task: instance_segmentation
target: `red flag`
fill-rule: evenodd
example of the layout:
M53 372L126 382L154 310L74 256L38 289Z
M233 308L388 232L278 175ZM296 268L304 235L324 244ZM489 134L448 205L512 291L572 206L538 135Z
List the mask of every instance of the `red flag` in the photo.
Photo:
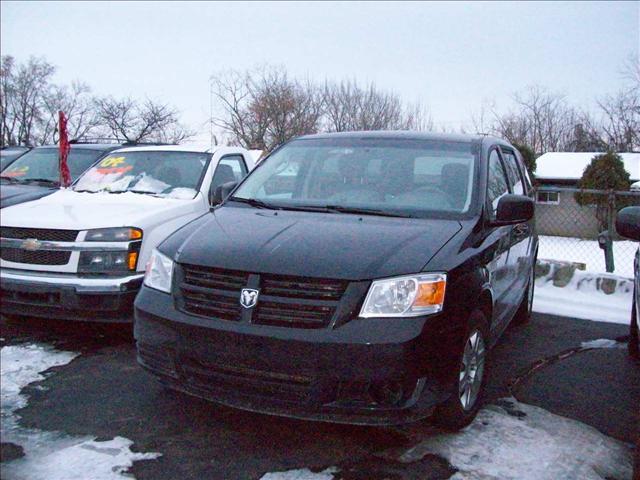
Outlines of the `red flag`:
M68 140L67 127L67 120L63 112L59 110L59 159L60 181L60 185L63 187L68 187L71 183L71 177L67 162L68 155L70 150L70 145Z

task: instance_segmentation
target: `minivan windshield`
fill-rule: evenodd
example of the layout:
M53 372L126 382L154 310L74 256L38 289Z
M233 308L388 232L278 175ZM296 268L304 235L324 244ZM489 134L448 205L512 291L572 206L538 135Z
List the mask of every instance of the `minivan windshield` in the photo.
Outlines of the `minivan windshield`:
M75 191L120 193L130 192L185 199L194 198L198 191L201 180L210 158L209 153L171 151L127 151L112 153L100 161L79 178L73 187Z
M60 180L59 165L59 150L55 147L47 148L35 148L21 156L2 171L0 175L5 178L21 183L38 182L58 185ZM71 147L67 161L72 179L76 178L80 175L96 161L105 151Z
M230 201L249 203L264 208L302 209L417 217L442 214L457 216L469 211L473 199L478 146L470 142L439 141L389 138L345 138L303 139L292 141L266 159L244 182L236 191Z

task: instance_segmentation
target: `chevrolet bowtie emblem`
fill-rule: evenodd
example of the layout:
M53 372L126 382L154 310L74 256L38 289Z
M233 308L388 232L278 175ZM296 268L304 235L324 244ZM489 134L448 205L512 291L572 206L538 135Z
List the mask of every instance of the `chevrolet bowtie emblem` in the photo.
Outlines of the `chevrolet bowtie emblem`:
M31 238L24 240L21 245L21 248L28 251L35 251L41 248L41 242L36 239Z

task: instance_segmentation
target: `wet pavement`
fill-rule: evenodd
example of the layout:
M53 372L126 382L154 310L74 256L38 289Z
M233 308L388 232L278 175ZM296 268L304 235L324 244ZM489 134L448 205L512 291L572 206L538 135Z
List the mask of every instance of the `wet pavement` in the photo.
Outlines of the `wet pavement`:
M1 345L43 341L60 349L81 352L80 356L68 364L54 369L56 373L43 381L25 388L30 400L27 407L19 411L21 426L78 435L94 435L104 439L119 435L134 440L133 451L161 451L160 459L136 462L131 471L138 479L260 479L265 473L302 468L318 471L338 465L340 472L336 477L347 480L404 479L447 479L456 471L445 459L431 455L409 464L397 461L403 452L438 430L425 421L394 428L361 427L299 421L238 411L164 389L136 364L130 327L104 327L86 324L3 319L0 328ZM492 365L485 402L495 403L504 397L515 396L518 400L591 425L607 435L629 443L634 442L640 410L640 366L630 361L624 348L579 350L581 342L604 338L625 340L626 326L536 314L528 325L509 328L491 354ZM15 446L3 445L3 459L8 460Z

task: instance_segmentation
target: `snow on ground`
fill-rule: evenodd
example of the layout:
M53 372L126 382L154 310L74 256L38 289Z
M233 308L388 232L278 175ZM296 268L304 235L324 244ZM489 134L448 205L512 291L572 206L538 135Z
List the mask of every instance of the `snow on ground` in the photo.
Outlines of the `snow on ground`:
M544 259L585 263L587 272L606 272L604 252L599 246L597 240L584 240L577 238L546 236L540 236L538 259ZM614 274L628 278L633 278L633 267L635 254L639 243L631 241L615 241L613 245L615 270Z
M333 474L338 472L338 469L334 468L330 468L318 473L314 473L305 468L306 469L293 470L281 472L268 473L262 476L260 480L332 480L335 478Z
M520 403L513 399L502 399L495 405L489 405L482 409L472 424L457 433L443 433L429 436L399 457L401 463L411 463L420 460L430 453L446 459L458 471L451 479L456 480L601 480L611 478L622 480L630 480L632 475L632 454L630 446L604 435L593 428L577 421L553 414L541 408ZM340 470L334 468L318 473L313 473L306 469L264 474L261 480L332 480Z
M631 313L633 286L631 281L613 275L601 274L595 275L591 273L576 270L568 285L561 287L554 286L552 280L547 277L537 278L534 296L533 310L537 312L582 319L613 323L629 324ZM608 295L598 288L598 284L604 277L618 280L616 291Z
M2 441L19 445L24 449L25 457L1 464L0 471L2 478L38 480L113 480L129 478L124 472L137 460L153 459L159 457L160 453L135 453L130 450L131 440L118 436L108 441L96 441L94 437L74 437L58 432L50 432L20 427L18 423L19 416L14 412L27 405L28 397L20 392L26 385L45 379L43 373L52 367L66 365L78 355L72 352L59 351L47 345L24 344L1 347L0 355L1 427L0 432Z
M401 461L415 461L430 453L444 457L459 471L451 478L458 480L466 479L501 480L513 479L524 480L551 480L562 479L601 480L606 478L631 479L632 471L632 457L630 447L597 431L591 427L574 420L552 414L544 409L520 403L514 399L506 400L507 408L491 404L480 411L475 421L461 432L434 435L404 454Z
M622 348L626 348L625 343L619 342L613 339L601 338L603 339L598 339L590 341L585 342L581 342L581 349L599 349Z

